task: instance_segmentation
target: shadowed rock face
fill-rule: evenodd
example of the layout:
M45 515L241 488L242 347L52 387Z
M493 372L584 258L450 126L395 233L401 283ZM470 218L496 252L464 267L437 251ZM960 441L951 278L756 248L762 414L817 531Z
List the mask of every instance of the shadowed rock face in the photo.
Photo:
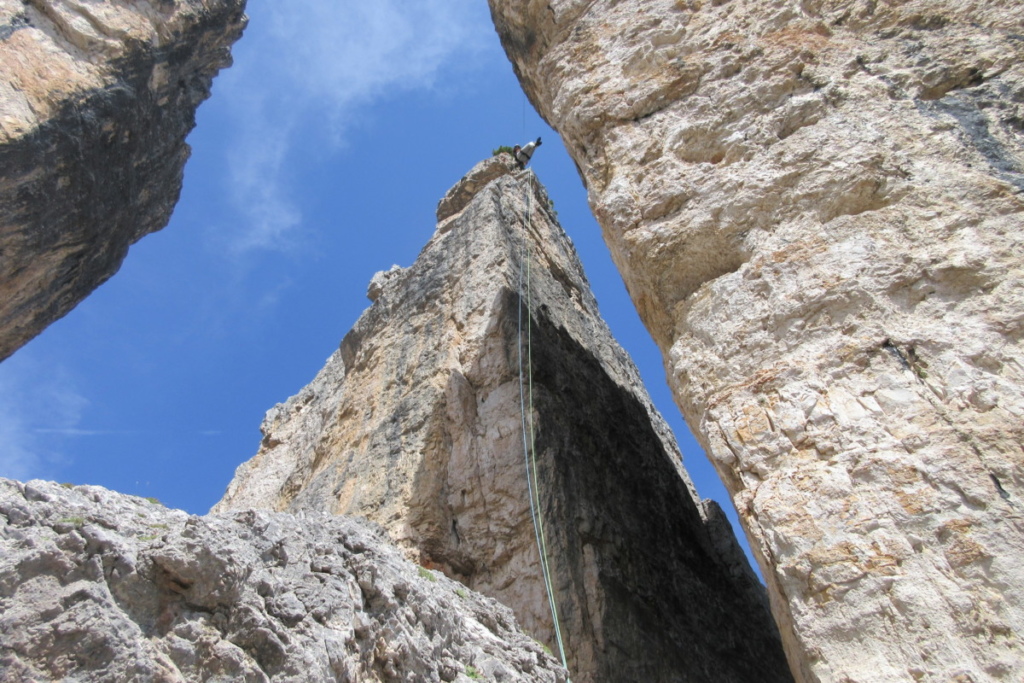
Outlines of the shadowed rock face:
M534 641L520 632L509 609L446 578L414 566L393 547L380 529L364 521L313 513L298 515L251 511L199 517L93 486L67 488L52 482L0 480L0 681L282 681L307 682L367 681L464 681L473 669L490 681L565 683L565 671Z
M259 454L240 467L217 511L255 507L364 515L381 524L410 555L511 606L526 630L556 649L531 516L524 453L524 427L535 436L539 498L561 628L574 681L782 681L790 678L762 593L717 506L694 495L669 431L644 392L635 367L609 333L569 240L555 220L546 194L531 172L517 172L509 156L500 156L480 163L440 202L438 230L411 267L377 274L369 290L374 301L312 383L289 401L267 412Z
M608 245L642 317L662 351L678 403L729 489L762 567L793 670L804 681L1020 680L1024 673L1024 540L1024 346L1024 17L1015 1L953 2L624 0L489 0L495 25L525 91L544 118L559 131L579 168Z
M79 3L74 0L0 0L0 216L0 361L65 314L118 269L132 243L167 224L180 192L183 166L190 153L184 137L193 129L195 108L209 95L211 81L220 69L230 64L230 47L245 27L244 0Z

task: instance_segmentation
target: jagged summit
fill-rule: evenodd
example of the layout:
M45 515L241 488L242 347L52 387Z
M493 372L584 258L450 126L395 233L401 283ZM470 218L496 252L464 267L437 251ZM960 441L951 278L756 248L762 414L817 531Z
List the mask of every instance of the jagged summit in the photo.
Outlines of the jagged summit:
M529 502L524 442L535 442L538 493L561 628L574 681L641 680L787 681L786 665L759 586L715 504L698 499L684 472L670 431L650 403L636 369L603 322L572 243L554 218L545 190L531 171L521 171L501 154L477 165L438 203L439 226L412 266L379 273L369 287L372 303L313 381L297 395L267 412L259 453L240 467L216 511L254 507L361 515L380 523L411 557L511 606L527 632L556 647Z
M476 194L492 181L502 176L515 173L520 170L517 163L510 154L502 153L485 159L474 166L467 174L448 190L443 198L439 201L436 215L439 227L449 223L448 219L460 212L465 208Z

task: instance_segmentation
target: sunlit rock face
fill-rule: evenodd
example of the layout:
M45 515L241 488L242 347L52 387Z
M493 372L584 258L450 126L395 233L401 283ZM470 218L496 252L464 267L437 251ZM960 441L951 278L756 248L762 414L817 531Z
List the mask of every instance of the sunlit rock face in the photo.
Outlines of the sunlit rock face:
M260 452L239 469L217 511L250 507L363 515L381 524L412 558L512 607L524 629L558 652L531 513L524 444L535 442L538 508L550 560L554 597L572 681L791 681L763 594L717 505L694 494L667 426L653 408L632 362L609 334L570 241L556 221L547 195L531 171L520 172L508 155L480 162L439 204L437 230L412 266L384 271L373 278L368 295L374 301L310 385L266 415Z
M467 681L468 675L518 683L565 683L566 672L542 647L519 630L510 609L406 560L375 524L324 514L294 514L250 511L200 517L97 487L0 479L0 681L220 681L330 683L341 681Z
M661 349L678 403L729 489L762 567L793 670L804 681L878 681L1021 680L1024 675L1024 523L1024 348L1024 14L1016 0L877 2L873 0L752 1L730 0L489 0L496 28L528 97L566 143L589 190L590 203L637 308Z
M190 152L183 139L194 126L195 108L209 95L212 78L230 62L230 47L245 27L244 0L156 0L152 2L53 0L0 0L0 347L0 361L65 314L118 269L132 243L167 224L180 192L183 166Z

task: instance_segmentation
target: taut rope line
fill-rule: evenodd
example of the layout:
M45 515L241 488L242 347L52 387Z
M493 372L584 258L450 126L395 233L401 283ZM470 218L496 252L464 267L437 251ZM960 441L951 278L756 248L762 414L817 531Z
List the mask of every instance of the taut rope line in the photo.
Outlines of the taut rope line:
M527 191L527 210L523 227L524 232L520 250L518 326L518 346L520 401L524 454L531 514L549 606L552 615L556 640L563 667L568 668L551 575L540 503L535 437L532 371L531 274L531 262L526 232L531 224L534 174L530 171L529 176L529 187ZM526 334L527 357L525 367L522 346L523 320L523 302L524 282L525 284L527 317ZM524 373L527 377L528 393L524 385Z

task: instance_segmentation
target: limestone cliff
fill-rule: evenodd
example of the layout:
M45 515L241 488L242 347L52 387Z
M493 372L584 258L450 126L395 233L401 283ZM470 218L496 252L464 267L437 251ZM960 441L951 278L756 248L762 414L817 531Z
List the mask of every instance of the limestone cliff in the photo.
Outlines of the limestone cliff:
M152 2L57 0L0 0L0 361L66 313L117 270L132 243L167 224L181 188L183 167L190 150L183 140L194 126L194 109L209 95L211 80L230 60L229 49L245 25L244 0L156 0Z
M555 598L573 681L773 681L790 679L763 595L715 504L699 500L683 472L671 434L643 391L636 369L608 332L571 243L555 220L547 195L530 171L518 172L509 156L503 155L479 163L438 205L438 228L412 267L379 273L369 287L372 303L310 386L266 415L260 452L239 469L217 511L253 507L293 511L316 510L363 515L379 523L417 560L511 606L526 630L556 648L531 514L524 445L535 442L537 495L552 569Z
M518 630L510 609L406 560L379 529L360 521L321 514L294 515L254 511L199 517L93 486L69 487L35 480L26 484L0 479L0 681L229 681L266 682L409 681L466 683L481 677L491 681L562 683L566 673L539 645Z
M639 311L663 353L677 401L727 484L763 570L793 669L803 681L1016 681L1024 679L1024 562L1024 219L1024 14L1016 0L953 1L813 0L489 0L495 25L529 99L562 136L578 166L603 233Z

